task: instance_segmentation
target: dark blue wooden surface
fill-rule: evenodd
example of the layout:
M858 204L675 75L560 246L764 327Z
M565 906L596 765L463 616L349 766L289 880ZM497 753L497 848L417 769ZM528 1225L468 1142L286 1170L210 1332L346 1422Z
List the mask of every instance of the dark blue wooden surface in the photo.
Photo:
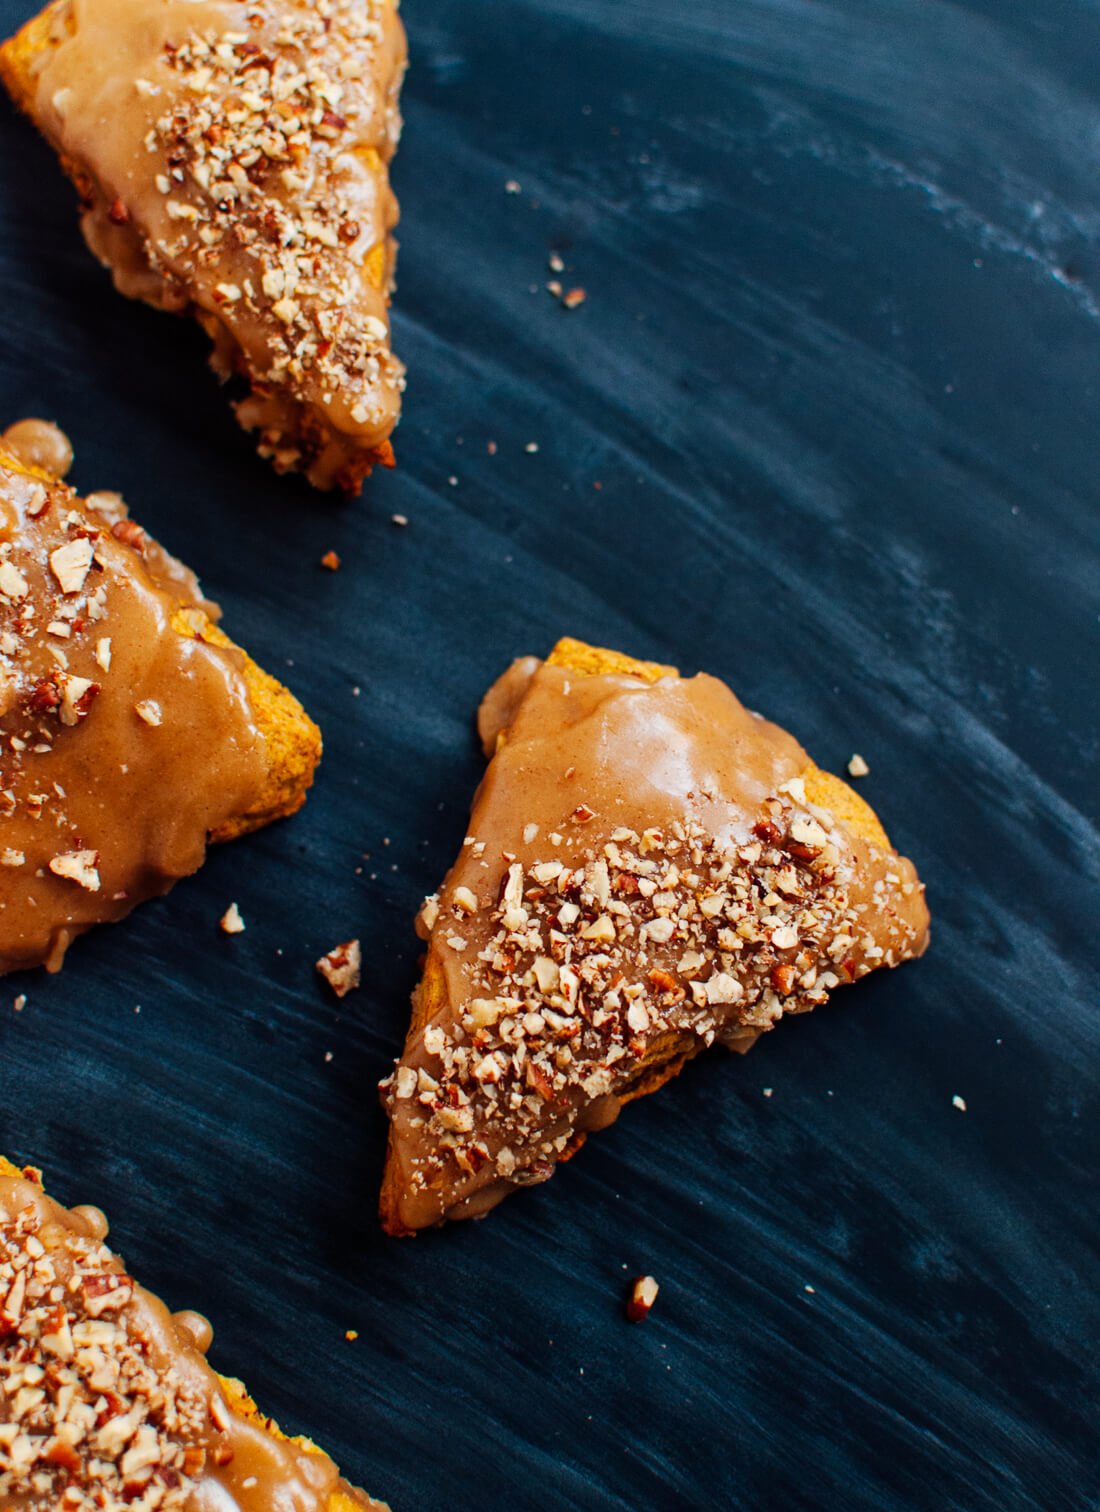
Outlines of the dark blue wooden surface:
M1076 1512L1096 1504L1097 437L1100 433L1100 11L1082 0L407 0L413 59L397 180L405 209L396 338L411 370L398 471L343 508L265 470L233 425L194 329L120 300L79 242L70 190L27 124L0 110L3 417L55 415L74 436L79 485L123 489L141 520L199 569L234 633L295 686L324 727L328 756L302 816L212 856L204 872L124 925L77 944L63 976L9 979L0 1008L0 1148L46 1166L59 1195L108 1207L117 1243L148 1283L215 1319L215 1356L294 1429L312 1432L395 1510L706 1508ZM480 766L470 720L485 685L516 653L543 651L564 631L721 675L837 770L859 749L873 767L862 788L927 879L936 927L929 957L778 1030L745 1061L712 1055L600 1137L546 1188L516 1197L487 1222L400 1244L380 1236L373 1215L385 1131L373 1088L401 1043L418 952L410 919L453 855ZM364 939L366 988L337 1008L312 975L315 956L352 933ZM642 1269L658 1276L662 1296L644 1328L621 1320L623 1280ZM568 315L543 290L553 247L588 303ZM249 928L226 940L216 919L235 898ZM27 0L1 0L5 30L28 14ZM316 565L330 547L345 561L334 577Z

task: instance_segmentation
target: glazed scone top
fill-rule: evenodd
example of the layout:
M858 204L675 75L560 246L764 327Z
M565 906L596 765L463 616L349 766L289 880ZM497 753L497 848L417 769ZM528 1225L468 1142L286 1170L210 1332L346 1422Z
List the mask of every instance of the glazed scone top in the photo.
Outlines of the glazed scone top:
M389 349L389 232L398 214L385 170L400 132L398 93L404 62L404 37L393 0L70 0L57 11L53 46L38 60L32 113L43 131L90 181L85 233L124 291L169 307L198 306L228 368L242 353L259 397L242 421L270 430L267 448L280 466L313 466L314 482L328 486L350 454L338 446L314 459L293 456L301 431L299 405L346 444L365 452L386 442L399 412L404 370Z
M913 865L892 850L871 814L863 835L811 797L814 766L794 737L746 710L718 679L589 675L530 659L515 666L488 695L482 716L489 751L501 740L475 801L461 856L418 920L429 951L412 1035L385 1091L400 1204L386 1224L400 1231L486 1210L513 1185L545 1180L577 1135L613 1119L621 1097L663 1061L719 1039L741 1046L786 1014L822 1004L834 987L922 952L929 917Z
M63 1209L44 1194L35 1172L17 1173L0 1161L0 1505L12 1512L353 1512L357 1509L385 1509L341 1480L333 1462L306 1440L287 1440L257 1415L238 1383L219 1379L204 1358L212 1334L197 1314L170 1314L159 1300L134 1282L105 1241L107 1224L96 1208Z
M203 640L216 609L204 600L194 577L129 519L119 495L100 492L82 500L63 482L19 459L65 461L69 446L59 431L22 424L0 437L0 971L45 963L56 968L73 936L97 923L117 919L200 865L208 833L249 808L265 784L265 750L241 672L241 652Z

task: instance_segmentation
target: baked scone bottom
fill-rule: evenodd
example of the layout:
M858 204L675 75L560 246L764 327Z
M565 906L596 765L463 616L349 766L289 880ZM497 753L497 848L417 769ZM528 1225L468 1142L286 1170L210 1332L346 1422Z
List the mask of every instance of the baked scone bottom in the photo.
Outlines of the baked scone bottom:
M201 865L208 839L227 839L295 810L304 801L320 752L320 734L295 699L230 641L216 625L217 607L204 598L195 577L131 520L119 495L101 492L83 499L41 463L72 454L57 428L26 421L0 436L0 972L44 964L56 970L72 938L99 923L115 921Z
M792 736L745 709L724 684L704 674L692 678L574 642L562 642L547 661L518 661L486 697L480 722L490 764L477 795L460 857L417 921L428 950L404 1054L381 1090L392 1124L380 1210L387 1231L403 1235L447 1219L481 1215L515 1187L544 1181L590 1132L612 1122L624 1101L653 1090L714 1040L742 1050L786 1014L804 1012L825 1001L831 989L923 953L928 937L928 913L914 867L892 849L873 812L845 783L819 770Z
M55 0L0 49L0 71L15 99L53 145L82 195L84 236L123 293L164 309L194 313L213 341L215 370L247 379L253 392L236 407L242 425L259 433L259 449L280 470L302 470L318 487L355 491L374 464L394 462L389 439L399 415L405 372L391 350L389 315L398 209L387 174L401 128L398 100L407 51L394 0L59 0Z
M17 1168L0 1156L0 1505L8 1512L216 1512L351 1512L387 1509L341 1479L334 1463L306 1438L288 1438L258 1410L239 1381L217 1376L204 1358L211 1334L204 1319L193 1313L174 1314L127 1274L122 1260L106 1245L107 1222L96 1208L65 1209L45 1195L38 1171Z

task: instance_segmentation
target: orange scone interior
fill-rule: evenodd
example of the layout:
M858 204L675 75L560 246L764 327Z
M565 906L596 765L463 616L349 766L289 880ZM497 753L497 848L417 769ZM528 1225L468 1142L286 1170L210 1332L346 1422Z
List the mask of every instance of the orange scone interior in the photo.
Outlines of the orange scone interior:
M817 768L792 735L745 709L723 683L705 674L692 677L573 641L562 641L544 662L530 657L516 663L485 696L479 723L490 764L476 797L461 855L417 920L428 950L404 1053L382 1091L392 1125L380 1208L387 1231L403 1235L450 1218L479 1216L515 1187L540 1182L632 1098L654 1090L715 1040L742 1050L784 1016L822 1004L834 988L924 952L929 918L914 866L892 849L874 813L846 784Z
M228 839L294 811L303 802L320 754L320 734L296 699L231 642L216 625L217 607L203 598L197 579L131 520L119 495L101 492L82 499L48 467L64 469L71 454L61 432L40 422L20 422L0 437L0 972L44 964L56 970L71 939L98 923L116 920L201 865L208 839Z
M239 1381L217 1376L204 1358L213 1334L204 1319L196 1313L174 1314L127 1274L122 1260L106 1245L107 1222L96 1208L65 1209L44 1193L39 1172L0 1159L0 1506L7 1512L272 1512L348 1512L385 1507L344 1481L332 1461L308 1439L287 1437L260 1412Z
M236 414L279 470L302 470L316 486L355 491L376 462L392 465L391 435L400 411L404 369L391 351L389 311L398 209L388 178L401 127L398 99L407 53L396 0L55 0L0 49L0 70L13 96L55 148L82 195L84 235L123 293L163 308L194 313L214 342L213 366L224 376L239 375L252 386Z

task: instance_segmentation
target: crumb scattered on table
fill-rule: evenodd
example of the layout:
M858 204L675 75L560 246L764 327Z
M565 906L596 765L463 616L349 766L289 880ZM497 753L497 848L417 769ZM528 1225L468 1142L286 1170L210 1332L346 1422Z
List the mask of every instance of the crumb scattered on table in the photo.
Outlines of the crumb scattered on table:
M658 1295L659 1285L651 1275L637 1276L631 1284L630 1292L626 1304L626 1315L629 1321L636 1322L644 1320L648 1315Z
M854 753L847 764L847 768L849 775L855 778L863 777L869 774L870 768L868 764L860 754Z
M359 939L352 939L335 947L315 963L316 969L327 981L337 997L342 998L361 984L361 948Z
M234 900L220 919L220 926L223 932L229 935L234 935L244 932L246 926L237 904Z

